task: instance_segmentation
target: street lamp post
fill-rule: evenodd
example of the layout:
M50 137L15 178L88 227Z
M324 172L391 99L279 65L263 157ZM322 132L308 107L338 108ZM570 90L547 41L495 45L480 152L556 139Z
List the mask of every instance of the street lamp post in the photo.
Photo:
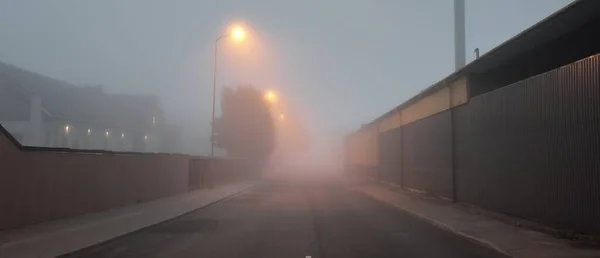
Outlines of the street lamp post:
M217 68L218 44L221 39L231 36L237 40L242 40L245 36L245 30L241 27L237 26L232 29L230 33L223 35L219 37L215 40L214 57L213 83L212 106L211 134L211 156L214 156L215 132L215 116L216 94L216 90Z
M214 156L214 144L215 140L214 136L215 116L216 89L217 67L217 60L218 46L218 42L222 39L229 36L229 34L226 34L221 36L217 38L215 42L214 55L214 60L213 81L213 85L212 106L212 110L211 131L211 156Z

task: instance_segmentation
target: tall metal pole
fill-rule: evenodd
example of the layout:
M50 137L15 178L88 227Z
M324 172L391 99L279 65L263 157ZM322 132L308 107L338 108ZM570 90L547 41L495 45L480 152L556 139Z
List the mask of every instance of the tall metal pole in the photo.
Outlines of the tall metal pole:
M454 0L454 27L455 33L454 37L455 41L455 70L457 71L463 67L466 63L466 57L465 34L465 0Z
M218 44L221 39L226 37L230 35L227 35L229 34L218 37L215 42L214 55L214 60L213 81L213 85L212 106L212 110L211 131L211 156L214 156L215 133L215 116L216 94L216 90L217 68L217 62Z
M465 29L465 0L454 0L454 27L455 35L454 33L455 47L455 71L457 71L464 67L466 63ZM454 123L455 109L451 109L451 129L452 163L452 199L454 202L458 201L457 197L456 186L456 155L455 132L454 134L455 127ZM452 94L450 94L450 103L454 102L453 101Z

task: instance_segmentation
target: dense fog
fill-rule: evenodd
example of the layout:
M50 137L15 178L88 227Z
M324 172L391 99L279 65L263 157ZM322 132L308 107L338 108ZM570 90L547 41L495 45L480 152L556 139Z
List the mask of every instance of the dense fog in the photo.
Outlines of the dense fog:
M215 118L223 115L223 89L247 85L257 90L269 106L274 127L275 143L269 163L273 171L319 170L335 171L342 162L344 136L386 112L453 71L453 52L452 1L431 0L425 1L220 1L83 1L5 0L0 3L0 93L5 99L0 123L26 145L126 151L181 153L211 156L211 127L214 85L216 89ZM466 44L467 62L473 60L475 47L482 54L571 1L564 0L496 1L466 1ZM236 26L243 28L245 36L240 41L228 33ZM21 99L14 97L23 89L39 98ZM37 116L42 116L34 130L22 121L31 121ZM218 146L213 154L223 156L229 152ZM298 169L284 169L292 165Z

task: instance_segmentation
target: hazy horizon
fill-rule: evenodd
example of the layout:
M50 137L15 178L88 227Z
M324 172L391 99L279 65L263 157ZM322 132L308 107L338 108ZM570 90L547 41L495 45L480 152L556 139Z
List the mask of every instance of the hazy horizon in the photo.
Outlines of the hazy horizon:
M0 3L0 34L4 36L0 49L0 61L76 85L103 85L108 92L158 95L169 121L184 127L185 151L208 155L212 90L214 40L225 32L231 23L244 23L249 29L250 41L238 45L224 40L219 46L218 87L242 83L277 91L307 126L319 151L313 151L313 156L322 155L322 151L340 142L342 136L369 122L452 72L454 68L453 1L381 1L373 4L363 1L218 1L78 1L8 0ZM466 0L466 29L467 63L474 58L473 49L479 48L482 54L571 2L566 0L502 0L472 1Z

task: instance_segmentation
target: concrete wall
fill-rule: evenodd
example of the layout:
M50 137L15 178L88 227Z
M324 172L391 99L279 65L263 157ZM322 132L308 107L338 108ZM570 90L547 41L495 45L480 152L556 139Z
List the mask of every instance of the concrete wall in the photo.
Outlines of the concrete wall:
M189 161L190 169L188 184L188 190L194 190L202 188L209 188L217 185L252 179L258 177L258 172L255 165L254 167L247 159L223 159L225 158L212 159L209 157L191 157Z
M67 217L129 205L187 192L190 188L190 179L193 171L206 173L212 175L212 186L250 178L257 174L249 174L247 160L220 159L212 170L204 166L199 166L189 161L196 159L186 155L125 153L95 152L86 152L73 150L45 149L22 147L0 125L0 229L12 228L55 219ZM209 162L211 158L202 158Z
M4 135L0 135L0 141L2 153L0 164L1 171L0 178L0 229L16 227L43 221L103 210L187 192L189 164L188 157L181 155L108 154L37 151L16 151Z

